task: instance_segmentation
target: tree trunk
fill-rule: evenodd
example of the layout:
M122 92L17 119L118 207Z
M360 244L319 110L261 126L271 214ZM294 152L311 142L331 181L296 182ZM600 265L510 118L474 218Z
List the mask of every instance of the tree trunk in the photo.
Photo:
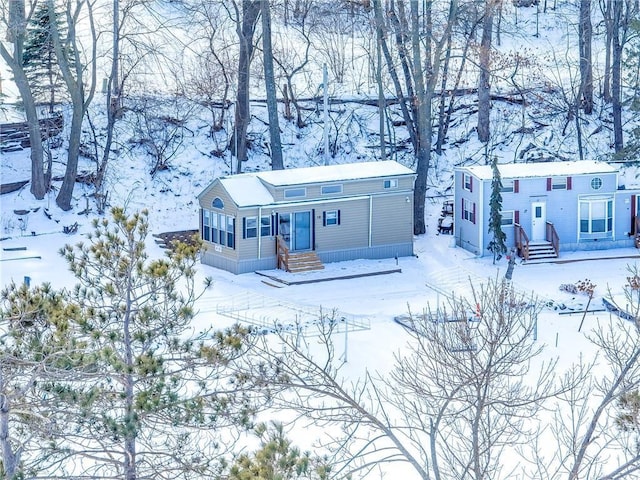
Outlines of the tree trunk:
M479 56L479 62L480 70L478 90L478 117L477 130L479 142L487 143L490 138L490 70L493 21L494 13L494 0L487 0L484 13L483 22L483 28Z
M593 89L592 56L591 49L592 39L591 6L591 0L580 0L579 40L580 68L580 76L581 80L580 87L580 94L578 98L581 107L587 115L593 113Z
M11 444L9 436L9 421L10 401L6 393L0 393L0 442L2 465L3 478L13 479L18 472L18 458ZM0 369L0 392L6 392L3 373Z
M11 0L9 6L9 23L7 33L7 40L13 44L13 54L6 49L4 44L0 42L0 54L10 68L14 76L14 80L22 100L28 125L31 150L31 185L30 190L36 199L43 199L47 190L44 175L44 156L41 131L38 119L37 110L30 86L22 65L22 58L26 31L25 0Z
M271 156L272 170L280 170L284 169L278 114L275 80L272 44L271 29L270 2L262 0L261 5L262 22L263 60L268 113L271 148Z
M71 201L76 180L84 115L92 99L95 86L96 64L95 59L96 51L95 47L96 39L91 3L86 3L89 22L93 42L90 60L92 69L89 90L85 94L85 81L83 77L85 64L80 55L81 50L77 44L76 32L76 20L84 4L82 2L75 6L77 10L72 12L69 5L66 12L68 28L67 37L64 42L73 46L74 63L73 69L67 57L68 48L64 45L59 32L56 28L52 28L52 38L60 70L71 98L72 106L72 120L69 138L67 161L63 183L56 199L57 205L63 210L71 210ZM54 5L53 0L47 0L51 25L56 25Z
M242 19L238 18L237 33L239 40L238 87L235 114L235 125L231 148L237 159L236 173L242 173L242 162L247 160L247 144L246 139L249 121L250 121L249 92L250 67L254 45L253 38L260 9L260 0L242 0Z
M606 0L603 11L602 11L605 27L605 59L603 83L603 89L602 93L603 97L606 102L611 102L611 60L612 38L612 31L613 27L612 22L612 6L611 4L612 0Z
M411 10L411 39L414 81L415 85L417 109L418 147L416 152L417 160L417 169L416 190L414 208L414 234L422 234L426 232L425 219L425 205L427 181L430 164L432 122L431 117L432 91L426 92L422 68L422 59L420 45L420 34L418 0L411 0L410 4Z
M623 147L622 114L621 101L621 73L622 53L621 30L622 10L623 8L622 1L613 1L612 56L612 84L611 88L612 100L612 108L614 128L614 149L616 153L621 151Z

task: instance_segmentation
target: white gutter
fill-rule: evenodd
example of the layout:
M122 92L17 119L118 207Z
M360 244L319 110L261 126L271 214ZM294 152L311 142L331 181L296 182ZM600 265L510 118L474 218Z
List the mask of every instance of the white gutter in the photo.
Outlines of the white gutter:
M258 250L257 255L257 259L261 259L261 225L262 211L262 207L259 207L258 210L257 228Z
M368 236L368 247L370 248L372 245L372 231L373 209L372 202L373 198L373 195L369 195L369 215Z

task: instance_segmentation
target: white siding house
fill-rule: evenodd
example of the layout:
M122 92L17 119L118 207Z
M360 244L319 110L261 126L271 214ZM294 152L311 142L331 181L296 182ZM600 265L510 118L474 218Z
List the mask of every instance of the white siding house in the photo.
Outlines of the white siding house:
M626 189L623 185L619 185L617 169L605 162L589 161L573 161L515 164L503 164L498 167L502 182L502 228L507 236L507 247L517 247L519 255L528 258L537 249L547 249L551 256L557 256L563 251L600 249L633 246L635 240L639 193L637 189ZM491 254L486 248L493 237L488 231L490 208L491 186L493 175L491 166L458 167L455 172L455 222L454 233L457 245L481 256Z

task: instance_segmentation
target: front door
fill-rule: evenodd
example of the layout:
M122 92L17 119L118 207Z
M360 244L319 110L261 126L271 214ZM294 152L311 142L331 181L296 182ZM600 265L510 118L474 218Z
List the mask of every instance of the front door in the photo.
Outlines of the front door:
M546 236L546 202L532 202L531 205L532 218L531 237L531 241L536 241L545 240Z
M311 211L305 211L303 212L294 212L293 233L293 246L292 250L296 251L307 250L311 249Z

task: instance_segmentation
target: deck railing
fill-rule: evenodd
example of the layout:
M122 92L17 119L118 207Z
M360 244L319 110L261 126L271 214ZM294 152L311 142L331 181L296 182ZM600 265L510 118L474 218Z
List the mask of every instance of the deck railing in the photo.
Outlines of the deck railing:
M556 231L554 226L552 222L546 221L546 235L545 237L546 241L550 242L554 248L557 257L559 254L559 237Z
M289 248L284 240L281 235L276 235L276 246L277 264L277 268L282 270L289 271L289 255L290 251Z
M514 225L515 241L515 245L518 255L525 260L529 260L529 239L523 227L520 224L516 223Z

